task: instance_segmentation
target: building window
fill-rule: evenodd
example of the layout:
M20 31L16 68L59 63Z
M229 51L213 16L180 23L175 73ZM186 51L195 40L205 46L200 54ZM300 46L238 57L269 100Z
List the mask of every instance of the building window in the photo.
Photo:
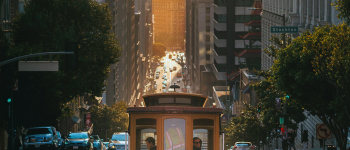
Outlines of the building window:
M206 16L206 23L210 23L210 16Z
M239 57L235 56L235 65L240 65L242 62L242 64L246 62L246 58L242 57Z
M236 23L246 23L252 21L259 21L261 20L261 16L259 15L236 15Z
M206 26L206 32L210 32L210 26Z
M210 54L206 54L206 60L210 60Z
M206 51L210 51L210 45L206 45Z
M210 13L210 7L206 7L206 13Z
M206 35L206 42L210 42L210 35Z
M215 13L214 15L214 19L219 23L226 23L226 14L221 14L219 15Z

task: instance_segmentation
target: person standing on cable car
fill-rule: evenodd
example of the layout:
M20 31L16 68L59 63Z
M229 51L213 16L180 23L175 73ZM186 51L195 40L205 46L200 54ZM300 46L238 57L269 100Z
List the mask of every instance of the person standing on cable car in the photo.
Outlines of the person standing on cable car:
M146 141L146 144L148 148L148 150L156 150L155 141L156 140L152 137L148 137L145 141Z

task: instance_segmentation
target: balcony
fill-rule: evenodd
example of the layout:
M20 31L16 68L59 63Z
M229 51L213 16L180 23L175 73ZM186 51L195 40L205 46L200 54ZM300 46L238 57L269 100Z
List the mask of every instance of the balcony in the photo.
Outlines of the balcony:
M217 38L214 34L214 43L219 47L226 47L226 39L221 39Z
M218 31L227 31L227 24L225 23L220 23L215 20L214 21L214 29L216 29Z
M227 47L217 47L215 43L214 46L214 50L218 56L224 55L225 57L227 53L226 48Z

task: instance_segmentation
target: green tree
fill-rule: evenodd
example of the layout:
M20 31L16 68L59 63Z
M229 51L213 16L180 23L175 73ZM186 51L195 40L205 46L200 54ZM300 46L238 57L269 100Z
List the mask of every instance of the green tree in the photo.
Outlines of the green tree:
M110 64L115 63L120 55L120 48L114 35L108 31L112 28L110 13L106 4L101 4L92 0L78 0L74 1L66 0L31 0L26 3L24 7L25 13L18 14L13 21L13 40L15 45L8 54L5 60L11 58L34 53L65 51L65 42L77 42L79 45L79 67L75 70L68 70L65 65L65 56L61 55L53 56L53 60L59 61L60 71L56 72L44 72L18 73L14 71L10 73L12 78L22 77L20 83L36 81L31 86L20 86L18 94L16 110L21 110L16 118L18 123L25 126L29 126L36 125L30 123L42 124L44 119L47 125L57 125L57 120L63 115L60 110L65 107L63 105L82 93L90 93L92 97L101 95L103 86L105 86L104 81L108 76ZM49 56L31 58L30 60L48 60ZM40 113L40 117L27 112L34 113L39 110L46 113ZM24 95L29 93L30 96Z
M91 111L90 109L91 115L91 121L94 125L93 126L93 134L97 134L101 138L107 139L112 137L113 133L118 132L122 132L128 129L128 120L129 122L128 116L126 110L127 106L125 102L122 101L115 104L111 107L109 107L106 105L100 106L96 105L92 106Z
M332 6L335 6L336 10L340 11L340 12L337 16L338 18L343 19L348 23L346 24L350 24L350 1L348 0L338 0L333 3L332 2Z
M152 46L152 51L153 55L157 58L161 58L167 55L165 54L166 48L164 44L158 43L154 43Z
M349 65L350 57L349 49L350 42L348 38L350 35L350 27L346 24L317 27L313 33L307 31L293 41L287 48L279 50L274 64L272 67L272 72L276 81L276 87L282 91L290 94L294 102L298 104L312 115L316 115L320 120L329 127L336 139L340 149L345 150L347 141L348 132L342 132L348 130L350 119L348 109L350 107L349 96Z
M233 117L229 123L228 127L224 128L225 134L225 143L230 143L234 144L235 142L242 141L248 141L253 142L251 143L258 146L261 140L264 144L266 141L266 137L268 137L266 128L265 128L260 125L260 121L256 114L258 114L257 107L254 107L250 105L246 105L245 109L243 109L240 115L236 117Z

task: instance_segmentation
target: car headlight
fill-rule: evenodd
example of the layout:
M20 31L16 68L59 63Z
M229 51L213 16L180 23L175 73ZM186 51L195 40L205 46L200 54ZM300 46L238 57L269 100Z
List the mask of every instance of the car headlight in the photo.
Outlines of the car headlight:
M88 141L84 142L83 144L87 145L88 143Z
M69 143L69 141L65 141L65 144L68 145Z
M109 146L112 148L115 148L115 146L113 145Z

